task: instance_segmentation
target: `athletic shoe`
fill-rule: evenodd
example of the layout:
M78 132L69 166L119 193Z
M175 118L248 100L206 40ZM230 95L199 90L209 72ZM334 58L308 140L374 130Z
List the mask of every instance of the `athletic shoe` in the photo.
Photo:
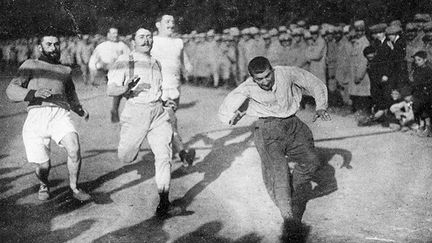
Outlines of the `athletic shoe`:
M73 197L78 200L81 201L87 201L91 199L91 196L82 190L80 189L79 188L77 193L73 192Z
M111 110L111 122L114 123L118 123L120 120L119 116L118 111Z
M184 150L183 150L179 152L179 156L183 164L183 166L187 167L192 165L195 158L196 153L195 149L189 149L188 151Z
M49 199L50 197L49 191L49 187L48 186L44 184L40 184L39 190L38 193L38 199L42 201L45 201Z
M182 211L181 207L175 206L168 202L169 203L164 203L160 202L156 210L156 216L161 217L168 217L172 216L179 215Z

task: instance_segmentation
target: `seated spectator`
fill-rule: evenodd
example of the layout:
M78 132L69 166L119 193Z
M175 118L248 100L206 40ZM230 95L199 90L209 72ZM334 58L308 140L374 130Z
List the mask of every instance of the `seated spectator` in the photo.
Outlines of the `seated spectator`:
M411 128L415 128L414 123L414 115L412 107L413 100L412 91L411 87L408 86L401 88L400 95L403 99L403 100L399 102L394 104L390 107L390 111L397 123L395 125L395 129L399 130L399 129L404 132L408 131Z

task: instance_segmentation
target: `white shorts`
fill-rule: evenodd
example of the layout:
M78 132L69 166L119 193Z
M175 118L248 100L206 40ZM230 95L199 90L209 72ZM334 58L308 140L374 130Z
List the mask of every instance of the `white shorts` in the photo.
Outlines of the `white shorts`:
M23 138L28 162L37 163L43 163L49 161L50 149L50 139L54 140L58 145L64 136L70 133L77 133L70 117L70 113L71 112L59 107L38 107L29 109L27 117L23 127Z
M180 98L180 87L176 88L166 88L162 89L162 100L167 101L165 100L172 99L170 100L175 100Z

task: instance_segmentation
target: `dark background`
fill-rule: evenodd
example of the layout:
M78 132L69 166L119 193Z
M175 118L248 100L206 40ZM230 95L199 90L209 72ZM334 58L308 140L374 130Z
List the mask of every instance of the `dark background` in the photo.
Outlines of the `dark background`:
M368 25L383 21L388 22L399 18L403 22L410 21L415 13L432 13L432 0L276 0L272 1L268 0L173 0L169 1L151 0L0 0L0 38L27 37L32 36L45 26L53 26L66 34L83 33L96 33L105 34L109 26L113 25L117 26L122 34L132 33L138 26L142 26L153 29L156 17L162 13L170 13L177 17L178 31L184 33L194 30L203 31L214 28L218 31L228 27L236 26L240 28L254 25L260 27L271 27L288 24L299 19L306 19L310 23L351 23L357 19L365 19Z

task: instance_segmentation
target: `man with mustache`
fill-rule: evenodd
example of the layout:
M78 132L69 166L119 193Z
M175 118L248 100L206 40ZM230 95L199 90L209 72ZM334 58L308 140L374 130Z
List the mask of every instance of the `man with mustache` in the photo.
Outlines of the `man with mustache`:
M162 88L163 92L162 97L163 101L171 100L175 102L169 110L170 118L174 132L172 144L173 144L174 153L178 153L181 160L184 166L188 166L192 165L195 155L195 149L186 149L182 141L182 139L178 131L177 118L175 113L179 105L181 90L181 79L182 71L184 71L188 74L192 73L192 67L186 54L184 51L184 42L179 38L175 38L173 37L175 25L175 20L173 16L168 14L163 14L156 19L156 26L158 31L158 35L154 37L154 46L151 51L151 55L160 62L162 69L162 77L163 75Z
M125 96L127 100L120 117L121 124L120 137L118 148L118 156L121 161L125 163L129 163L135 160L138 154L140 146L146 137L155 158L155 179L160 198L160 201L156 211L156 215L161 216L172 215L179 211L179 207L173 207L169 201L169 193L171 174L171 163L172 153L171 142L173 133L171 125L169 121L170 117L168 111L163 106L162 99L162 76L160 63L154 58L150 54L153 44L153 39L152 34L148 29L141 28L136 31L133 38L134 51L129 54L121 55L114 64L108 73L108 80L107 93L111 96Z
M69 173L69 183L73 197L81 201L85 201L90 199L90 195L78 188L77 184L81 161L79 137L70 117L70 109L87 120L90 114L80 105L75 89L71 74L71 68L60 64L60 43L56 34L49 33L43 35L39 40L40 42L38 46L41 55L39 59L30 59L26 61L19 67L17 75L12 80L6 90L6 93L9 99L15 102L20 102L25 101L29 102L28 109L28 115L23 128L23 138L28 161L37 165L35 173L40 182L38 197L40 201L48 200L50 197L48 176L51 168L50 153L50 141L54 140L57 144L65 149L68 155L67 162L67 166Z

